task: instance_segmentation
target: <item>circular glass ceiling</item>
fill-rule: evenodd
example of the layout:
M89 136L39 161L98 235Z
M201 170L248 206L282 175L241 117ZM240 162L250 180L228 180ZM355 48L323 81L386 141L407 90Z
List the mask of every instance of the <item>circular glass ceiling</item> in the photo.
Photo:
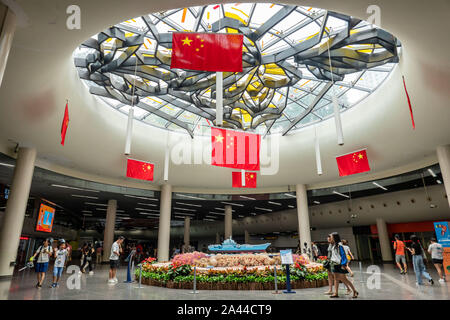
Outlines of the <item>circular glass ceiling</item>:
M223 117L225 127L250 131L262 134L290 133L305 126L331 117L333 113L332 96L336 96L341 112L355 105L375 90L387 77L398 61L399 41L391 34L360 19L322 9L270 3L235 3L175 9L149 14L122 22L86 40L73 54L80 78L84 80L92 94L100 96L108 105L128 115L134 97L134 115L136 119L157 127L194 134L209 134L209 127L215 125L216 113L215 73L170 68L172 40L172 32L215 32L240 33L244 35L243 56L243 73L224 72Z

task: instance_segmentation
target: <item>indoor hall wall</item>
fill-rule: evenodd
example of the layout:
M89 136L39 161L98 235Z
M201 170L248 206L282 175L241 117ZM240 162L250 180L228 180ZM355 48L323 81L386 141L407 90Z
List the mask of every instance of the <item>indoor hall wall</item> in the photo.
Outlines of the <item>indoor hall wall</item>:
M311 232L312 241L325 242L327 241L327 237L330 233L335 232L339 233L341 239L347 240L351 251L355 259L358 259L358 255L356 241L355 237L353 233L353 227L342 227L340 228L331 228L317 229Z

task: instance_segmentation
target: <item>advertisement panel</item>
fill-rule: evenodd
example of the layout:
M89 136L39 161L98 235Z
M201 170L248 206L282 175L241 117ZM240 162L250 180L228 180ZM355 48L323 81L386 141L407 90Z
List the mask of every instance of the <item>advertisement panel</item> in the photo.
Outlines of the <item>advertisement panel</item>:
M434 222L434 224L436 236L437 241L444 247L443 260L443 266L446 274L449 275L450 273L450 238L449 223L448 221L445 221L441 222Z
M55 208L53 208L44 204L41 204L40 207L37 223L36 227L36 231L49 232L51 232L53 224L55 212Z

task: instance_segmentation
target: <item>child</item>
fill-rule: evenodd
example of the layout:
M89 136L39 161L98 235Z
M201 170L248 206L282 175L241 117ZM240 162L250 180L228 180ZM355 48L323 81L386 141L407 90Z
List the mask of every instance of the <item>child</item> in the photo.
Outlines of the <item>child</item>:
M61 239L59 243L59 248L55 250L54 257L55 255L55 262L53 272L53 282L51 286L49 287L54 288L58 287L58 283L61 276L67 259L69 255L69 251L70 250L66 249L66 244L64 239Z

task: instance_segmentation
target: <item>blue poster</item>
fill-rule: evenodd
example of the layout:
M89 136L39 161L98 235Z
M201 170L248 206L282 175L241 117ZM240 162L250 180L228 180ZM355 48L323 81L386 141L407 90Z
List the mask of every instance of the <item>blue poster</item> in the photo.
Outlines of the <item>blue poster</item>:
M450 247L450 237L449 224L448 220L443 222L434 222L434 224L436 236L437 241L444 247Z

